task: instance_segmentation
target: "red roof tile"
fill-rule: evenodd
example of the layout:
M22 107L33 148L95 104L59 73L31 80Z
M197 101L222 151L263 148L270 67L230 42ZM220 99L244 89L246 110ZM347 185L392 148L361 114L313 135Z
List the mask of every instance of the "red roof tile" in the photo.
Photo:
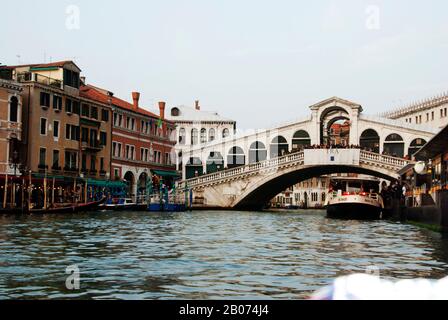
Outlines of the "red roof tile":
M160 118L159 116L151 112L144 109L140 108L135 109L134 105L128 102L113 96L111 97L105 94L91 86L87 85L88 86L80 86L80 96L103 103L109 104L109 98L111 103L115 106L131 111L155 118Z

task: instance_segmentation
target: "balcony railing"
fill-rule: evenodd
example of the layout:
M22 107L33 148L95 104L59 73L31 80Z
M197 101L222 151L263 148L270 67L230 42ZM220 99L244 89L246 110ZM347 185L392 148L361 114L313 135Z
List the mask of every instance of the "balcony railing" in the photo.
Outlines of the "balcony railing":
M34 73L27 72L25 73L18 74L17 79L18 82L36 82L44 85L51 86L56 88L63 89L63 83L61 80L55 79L38 74Z

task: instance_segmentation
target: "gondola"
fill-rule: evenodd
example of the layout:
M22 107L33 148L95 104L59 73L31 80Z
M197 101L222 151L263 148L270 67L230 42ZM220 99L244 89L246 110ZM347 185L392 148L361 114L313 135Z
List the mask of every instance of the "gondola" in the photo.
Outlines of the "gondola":
M96 211L100 205L104 203L106 201L106 197L103 197L102 199L98 201L81 204L74 205L63 207L58 207L43 209L33 209L29 210L29 213L34 214L61 214L76 213L92 211Z

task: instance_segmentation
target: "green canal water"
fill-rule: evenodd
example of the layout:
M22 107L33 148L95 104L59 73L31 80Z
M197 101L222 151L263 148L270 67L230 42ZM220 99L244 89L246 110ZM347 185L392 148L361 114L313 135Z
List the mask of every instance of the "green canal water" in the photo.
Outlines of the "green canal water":
M133 212L113 213L93 213L80 215L15 217L0 215L0 299L251 299L301 299L330 282L336 277L357 272L365 272L366 268L379 268L381 276L396 279L420 277L438 279L448 275L448 241L437 234L409 225L385 221L348 221L327 219L323 211L283 212L211 212L163 214ZM71 290L66 289L66 267L77 265L80 272L80 289Z

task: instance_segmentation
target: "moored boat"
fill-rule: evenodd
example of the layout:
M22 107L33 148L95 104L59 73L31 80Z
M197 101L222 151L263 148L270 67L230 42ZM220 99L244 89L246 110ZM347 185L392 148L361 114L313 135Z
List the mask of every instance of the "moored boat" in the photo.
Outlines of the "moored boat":
M33 209L29 210L29 213L34 214L56 214L75 213L93 211L97 210L100 205L106 201L105 197L98 201L97 201L79 204L70 205L68 206L48 208L46 209Z
M365 192L353 193L337 191L333 192L329 193L326 205L328 217L335 218L367 219L380 219L384 206L382 198L378 193L369 193Z

